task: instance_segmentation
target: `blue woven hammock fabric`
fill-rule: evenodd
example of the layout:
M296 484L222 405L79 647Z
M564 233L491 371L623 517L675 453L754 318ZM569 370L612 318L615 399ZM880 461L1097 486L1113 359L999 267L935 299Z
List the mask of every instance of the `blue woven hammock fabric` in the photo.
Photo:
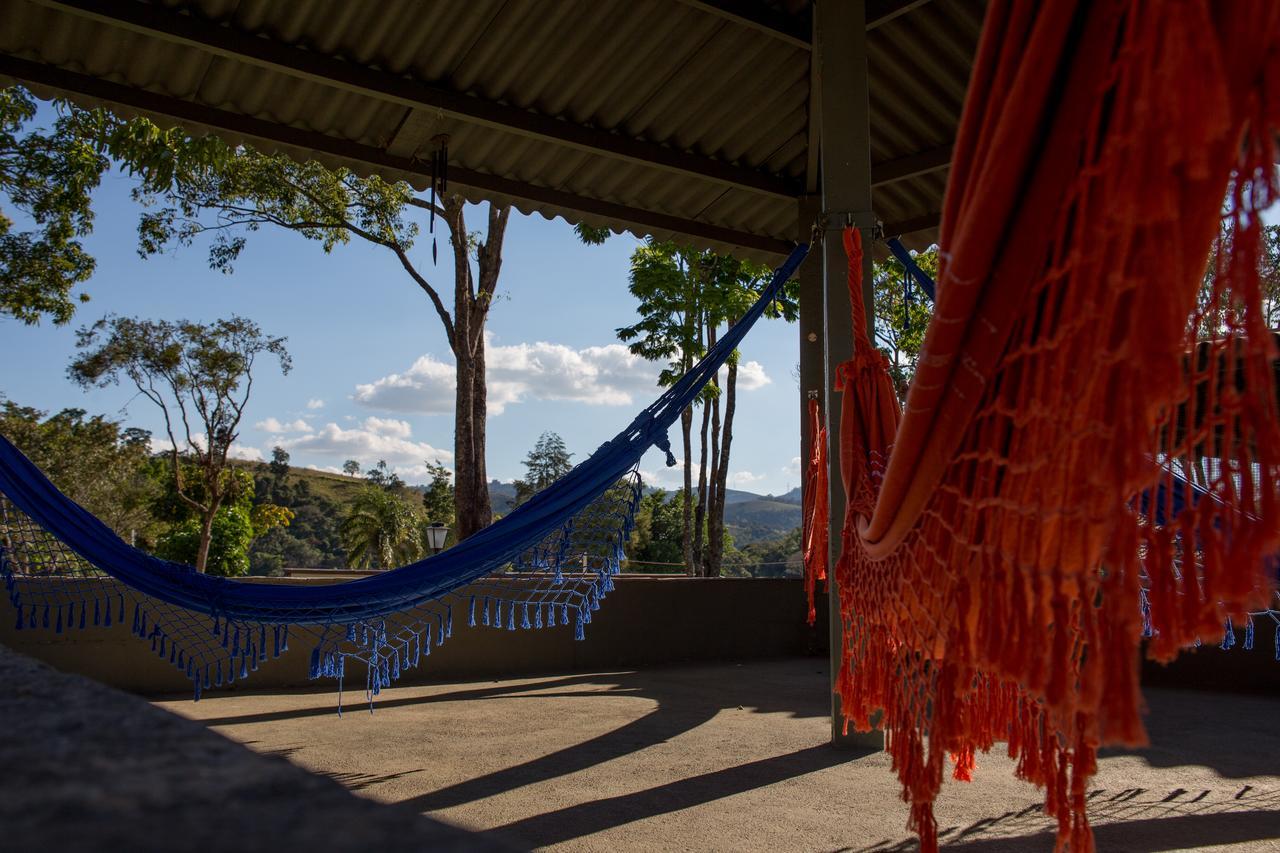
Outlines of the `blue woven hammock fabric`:
M311 648L311 675L342 678L350 658L366 663L366 686L372 696L450 637L454 618L507 631L573 625L578 639L614 583L643 489L635 469L646 450L657 445L675 465L666 433L734 351L803 260L809 247L801 244L776 271L759 298L700 361L619 433L566 475L497 522L442 553L372 577L322 586L226 579L198 573L190 566L162 560L125 544L110 528L65 496L2 435L0 441L0 566L19 627L58 631L112 625L129 619L135 634L191 679L197 692L247 677L263 662L303 642Z

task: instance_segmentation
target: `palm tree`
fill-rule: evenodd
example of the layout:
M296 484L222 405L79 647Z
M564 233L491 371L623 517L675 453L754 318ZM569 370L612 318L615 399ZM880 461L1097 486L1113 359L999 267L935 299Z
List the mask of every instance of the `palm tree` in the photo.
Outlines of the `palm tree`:
M350 505L340 528L343 544L347 552L346 563L349 568L389 568L418 559L422 555L421 522L418 510L411 504L392 491L374 486L369 486L359 492Z

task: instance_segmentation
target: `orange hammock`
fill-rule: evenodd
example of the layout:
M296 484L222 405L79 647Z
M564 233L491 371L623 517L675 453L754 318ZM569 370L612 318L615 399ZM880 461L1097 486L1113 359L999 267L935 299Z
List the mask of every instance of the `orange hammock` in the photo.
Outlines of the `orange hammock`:
M937 306L900 424L883 365L864 338L840 374L844 391L840 465L849 502L836 574L844 630L843 661L837 684L848 726L881 725L925 852L937 849L933 804L950 754L958 779L971 777L976 753L1004 741L1021 777L1044 787L1061 849L1092 850L1084 799L1100 743L1143 743L1138 671L1142 629L1139 589L1150 588L1154 656L1167 660L1200 637L1220 637L1225 618L1266 606L1274 590L1262 562L1280 546L1280 435L1272 369L1275 346L1262 317L1258 267L1263 209L1277 194L1275 129L1280 122L1280 4L1269 0L1097 0L991 1L958 136L943 218ZM1172 501L1170 495L1208 470L1210 499ZM860 244L849 233L850 270L860 294ZM1161 515L1142 510L1141 493L1167 503ZM1204 296L1201 282L1216 239L1212 285Z

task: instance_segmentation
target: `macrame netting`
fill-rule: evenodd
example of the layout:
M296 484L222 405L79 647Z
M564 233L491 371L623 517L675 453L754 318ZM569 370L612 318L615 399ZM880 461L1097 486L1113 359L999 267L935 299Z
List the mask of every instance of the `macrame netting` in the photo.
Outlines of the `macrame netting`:
M887 379L861 343L842 375L845 399L840 461L850 502L835 572L845 633L837 686L847 724L882 727L924 851L937 847L932 807L950 754L956 778L971 778L977 753L1005 740L1020 777L1044 787L1061 849L1092 850L1084 799L1100 743L1143 743L1138 668L1145 610L1150 621L1148 652L1160 661L1272 604L1280 509L1280 446L1273 367L1275 346L1261 316L1259 274L1260 211L1276 197L1276 129L1280 116L1280 4L1267 1L1147 0L991 0L973 74L944 204L937 307L898 430L885 433L897 406L875 387ZM1221 228L1210 296L1198 300L1207 257Z

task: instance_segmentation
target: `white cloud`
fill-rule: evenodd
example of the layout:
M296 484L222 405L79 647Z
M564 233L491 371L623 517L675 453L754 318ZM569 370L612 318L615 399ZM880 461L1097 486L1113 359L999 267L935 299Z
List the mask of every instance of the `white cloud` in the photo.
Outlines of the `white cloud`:
M292 432L306 433L312 430L311 426L301 419L297 419L291 422L282 422L274 417L269 417L255 424L255 428L273 434L280 434Z
M232 458L249 461L253 461L258 462L265 461L265 457L262 451L253 447L233 443L229 450L228 455Z
M749 471L735 471L729 473L726 479L728 486L732 488L749 490L750 487L766 479L765 475L753 473Z
M773 381L767 374L763 365L756 361L749 361L739 364L737 381L738 389L745 391L754 391L769 384Z
M456 381L454 366L439 361L429 354L417 359L404 374L393 373L367 384L358 384L354 396L356 402L387 411L420 414L447 414L453 412Z
M801 476L801 457L797 456L792 458L789 464L780 469L783 474L793 478Z
M508 405L528 399L582 402L591 405L630 406L639 395L656 394L657 366L630 353L624 345L614 344L576 349L561 344L540 342L503 346L490 344L486 352L489 414L501 414ZM405 373L394 373L357 387L353 399L362 404L386 411L419 414L452 414L456 384L454 367L426 354L415 361Z
M331 456L342 459L353 458L367 465L383 459L392 465L421 465L424 460L451 460L453 455L450 451L436 448L425 442L412 441L410 424L400 420L369 417L358 427L346 430L332 421L313 433L283 440L280 445L292 452L304 452Z
M306 408L313 411L318 410L324 407L325 403L324 399L315 398L307 400Z
M772 379L767 374L763 365L756 361L748 361L738 364L737 383L737 391L753 391L772 383ZM719 371L718 378L722 385L727 382L727 367L722 366Z
M371 416L366 418L364 423L365 429L375 433L396 438L407 439L411 434L411 426L407 421L392 419L385 419Z

